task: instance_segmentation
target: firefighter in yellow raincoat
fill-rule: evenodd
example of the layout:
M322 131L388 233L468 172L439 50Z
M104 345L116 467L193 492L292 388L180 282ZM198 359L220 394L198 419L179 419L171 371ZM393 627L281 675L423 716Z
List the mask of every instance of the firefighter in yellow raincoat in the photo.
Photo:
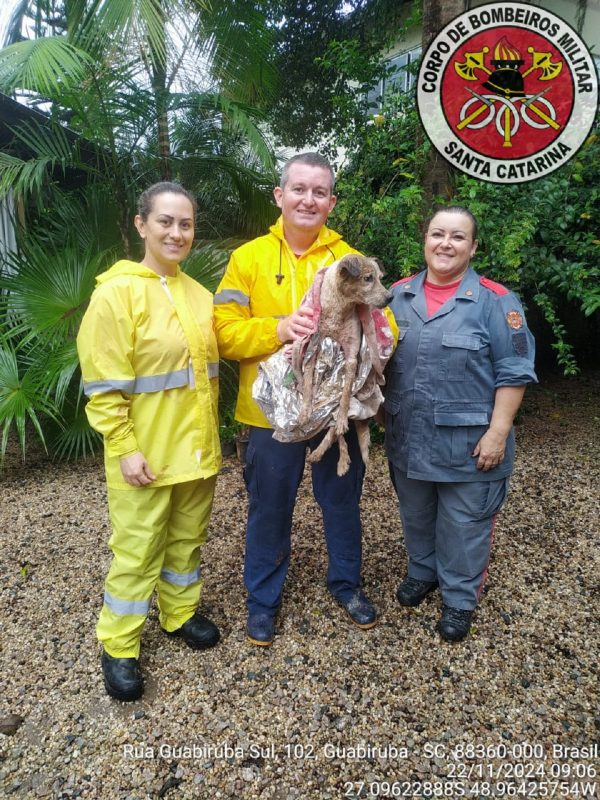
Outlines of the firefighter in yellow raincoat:
M336 203L333 171L327 160L317 153L304 153L291 157L283 168L280 185L274 189L275 201L283 213L267 234L246 243L233 252L215 297L215 322L221 356L240 362L236 420L251 427L244 472L249 497L244 576L248 592L246 633L250 644L264 647L271 646L290 561L293 512L304 469L307 445L315 449L325 434L325 430L309 441L281 443L272 438L272 427L251 394L259 363L286 344L314 333L313 310L301 302L318 270L335 262L346 254L358 252L324 224ZM359 508L364 472L354 425L347 434L351 465L345 476L337 476L338 447L334 446L312 470L313 492L322 512L328 552L327 588L333 597L342 605L355 625L366 630L376 625L376 610L362 590L362 529ZM398 328L390 311L389 321L395 336Z
M180 270L179 262L189 254L194 234L195 199L178 184L158 183L142 194L135 223L146 248L142 263L123 260L98 277L97 284L77 338L85 392L90 399L86 411L91 425L104 436L105 463L112 534L109 543L113 556L105 585L104 601L96 631L103 646L102 667L107 694L122 700L135 700L143 693L143 679L139 665L140 637L155 587L158 594L159 622L166 633L181 636L190 647L198 649L214 646L220 637L217 626L197 612L201 589L200 552L205 539L221 457L218 433L218 351L214 333L212 294Z

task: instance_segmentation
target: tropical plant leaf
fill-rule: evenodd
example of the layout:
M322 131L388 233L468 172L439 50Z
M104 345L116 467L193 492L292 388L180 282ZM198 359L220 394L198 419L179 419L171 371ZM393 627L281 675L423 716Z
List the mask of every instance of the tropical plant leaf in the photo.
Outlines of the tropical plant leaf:
M202 56L206 63L210 64L211 72L228 97L257 106L273 95L280 78L272 62L271 55L275 33L271 27L265 24L263 13L252 3L212 2L210 12L197 17L198 38L203 44ZM250 40L253 47L247 47Z
M21 372L17 353L5 339L0 345L0 426L2 433L0 448L0 464L4 460L10 432L15 426L21 451L24 459L26 448L26 422L30 420L45 449L46 441L38 414L46 415L58 423L59 415L55 404L48 398L45 386L36 379L35 371L30 367Z
M53 425L49 432L48 443L54 456L59 460L67 460L91 456L101 450L103 441L102 436L90 427L83 405L79 404L70 404L63 411L63 420L61 426Z
M194 248L182 266L183 270L210 291L214 293L223 274L232 250L242 242L238 240L225 240L217 243L210 242Z
M12 44L0 51L0 88L5 92L10 94L16 89L38 92L47 98L60 100L61 94L65 87L73 87L81 83L92 61L86 52L74 46L63 37L46 37L40 39L26 40Z
M25 195L35 192L40 192L54 163L52 158L44 157L37 159L25 160L0 152L0 197L4 197L10 190L19 195Z
M114 195L101 177L97 176L97 181L89 182L79 191L67 194L55 188L47 196L47 206L49 211L44 218L44 223L36 229L36 242L47 251L59 250L67 245L64 232L68 232L68 245L81 253L104 252L106 263L116 260L118 251L122 249L123 244L119 235L118 220L118 209Z
M106 254L83 253L71 247L60 250L51 250L31 239L18 254L11 254L7 260L13 273L0 276L0 287L9 292L8 306L9 311L19 316L33 334L50 333L63 339L73 336L78 327L94 287L95 277L106 261Z

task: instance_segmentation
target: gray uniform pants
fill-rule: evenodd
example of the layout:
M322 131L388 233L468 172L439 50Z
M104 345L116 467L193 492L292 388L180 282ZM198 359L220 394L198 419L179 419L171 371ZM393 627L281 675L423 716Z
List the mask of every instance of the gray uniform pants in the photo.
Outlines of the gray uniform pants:
M485 580L492 544L495 519L507 495L509 479L468 482L433 482L410 479L407 475L390 464L390 471L399 501L400 512L409 559L408 574L418 580L438 581L444 604L455 608L471 610L476 607Z

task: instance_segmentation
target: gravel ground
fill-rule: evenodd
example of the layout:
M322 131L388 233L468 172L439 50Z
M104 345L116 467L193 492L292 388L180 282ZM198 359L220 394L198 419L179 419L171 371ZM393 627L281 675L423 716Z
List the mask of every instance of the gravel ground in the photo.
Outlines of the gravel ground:
M226 459L219 483L205 561L204 609L222 629L222 642L215 650L198 654L161 634L154 608L143 634L142 666L148 683L144 699L127 705L104 695L94 630L109 556L104 480L99 461L57 466L41 458L25 467L10 457L2 477L0 528L0 796L23 798L243 798L268 800L427 796L422 784L436 782L435 796L600 796L598 677L599 643L599 373L574 379L550 378L528 392L518 433L518 459L509 500L500 518L485 592L470 636L463 644L445 644L435 631L441 599L435 593L417 610L402 609L393 597L406 563L397 511L382 448L374 445L363 498L365 587L382 615L379 626L365 633L353 627L329 597L323 581L326 559L320 520L305 480L296 515L293 559L274 646L264 650L246 645L242 561L246 501L240 465L234 457Z

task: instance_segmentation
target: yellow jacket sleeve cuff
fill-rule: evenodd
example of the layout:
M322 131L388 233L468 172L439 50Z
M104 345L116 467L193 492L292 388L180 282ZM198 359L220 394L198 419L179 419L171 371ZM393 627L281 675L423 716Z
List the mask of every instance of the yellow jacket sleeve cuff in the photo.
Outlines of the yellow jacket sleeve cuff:
M106 451L109 456L115 456L121 458L131 455L140 450L136 439L133 434L129 434L122 438L117 438L111 439L105 438L105 443Z

